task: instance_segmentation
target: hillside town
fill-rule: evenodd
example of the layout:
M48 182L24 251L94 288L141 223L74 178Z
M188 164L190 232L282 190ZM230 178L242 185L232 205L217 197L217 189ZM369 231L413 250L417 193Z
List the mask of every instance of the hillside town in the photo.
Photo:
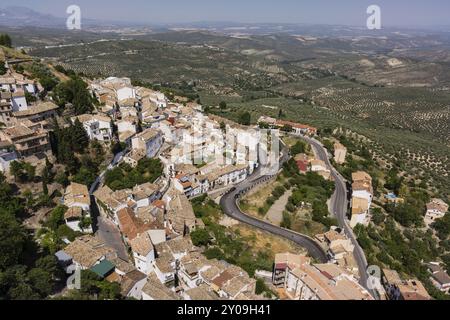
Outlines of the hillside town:
M65 244L53 254L69 275L71 270L90 270L102 281L119 284L121 296L140 300L249 300L271 299L312 300L375 300L361 277L361 270L355 258L355 243L341 227L334 225L327 232L315 234L313 240L326 254L327 262L318 263L305 253L285 252L275 254L272 271L259 270L252 277L243 268L220 259L207 259L203 245L194 245L191 235L205 228L205 221L194 211L191 201L205 195L220 204L220 198L251 177L262 165L259 153L267 131L280 131L287 135L316 138L319 130L311 126L264 116L259 119L257 127L245 126L207 114L198 102L173 102L162 92L133 84L129 78L84 79L89 96L95 102L95 109L74 113L75 103L66 101L63 107L56 96L46 95L46 90L39 81L17 72L17 66L7 66L7 73L0 77L0 122L0 172L11 182L16 182L22 191L28 190L33 201L33 194L54 195L62 214L62 222L69 230L59 239ZM372 177L365 171L355 171L351 173L349 213L345 218L353 230L359 225L368 226L372 218L374 194ZM403 279L394 270L384 269L381 285L376 298L401 300L432 299L418 279ZM336 182L333 168L315 153L301 153L293 156L299 174L315 173L326 181ZM442 199L432 199L427 205L423 220L428 227L448 212L448 206ZM439 263L427 262L433 284L442 292L449 292L450 277ZM63 166L74 166L63 183L43 179L39 184L29 177L31 171L49 173ZM103 162L98 165L98 172L77 172L77 166L87 168L90 156L99 150L108 150ZM37 233L52 212L39 208L26 223ZM338 165L346 163L347 148L335 141L334 154L329 157ZM87 139L79 151L74 143L65 144L65 130L76 138ZM276 294L267 296L257 289L258 278ZM87 153L73 164L69 152ZM400 201L394 193L385 198L393 202ZM65 287L58 295L64 296L70 289Z

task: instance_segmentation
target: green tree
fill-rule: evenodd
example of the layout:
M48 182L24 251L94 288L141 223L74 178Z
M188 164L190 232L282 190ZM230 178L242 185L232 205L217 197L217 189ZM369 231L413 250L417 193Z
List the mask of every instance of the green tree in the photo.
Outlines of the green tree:
M383 223L384 222L386 217L385 216L382 211L381 208L374 208L371 210L372 216L372 220L375 225L379 225Z
M40 298L39 296L33 289L29 284L21 282L16 286L12 287L9 291L9 297L14 300L37 300Z
M227 103L225 101L221 101L219 104L219 106L221 110L225 110L227 107Z
M306 152L306 144L301 141L297 141L293 147L291 149L292 154L295 155Z
M239 115L238 122L239 123L243 125L250 125L251 123L251 114L248 112L243 112Z
M65 206L61 205L59 205L51 211L51 212L48 219L45 224L48 228L54 231L56 231L60 225L64 224L64 216L65 212L69 209Z
M2 75L6 74L7 70L5 66L3 61L0 61L0 75Z
M22 171L22 165L17 161L13 161L10 165L10 173L14 178L17 181Z
M33 95L26 91L25 94L25 96L27 103L32 103L37 101L37 98Z
M0 270L5 270L5 269L18 263L23 252L26 244L26 235L24 231L16 219L8 213L3 212L7 209L0 209Z
M75 152L83 152L89 145L89 138L86 131L83 126L83 125L78 118L77 118L71 128L70 133L72 138L73 148Z
M211 238L208 231L204 229L199 229L190 233L191 238L194 245L197 246L204 246L208 245L211 239Z
M31 269L28 273L28 276L30 283L35 290L39 293L41 297L45 297L51 294L54 288L52 279L52 275L49 271L39 268L33 268L35 269Z
M278 119L282 119L284 116L283 110L280 108L278 112Z
M75 113L78 115L88 113L93 110L93 98L88 89L88 85L79 77L75 77L67 81L60 83L55 87L54 92L54 98L60 107L64 107L66 103L71 103L74 107Z
M36 167L35 167L30 164L26 162L19 161L13 161L10 166L10 174L14 176L15 180L21 182L21 183L28 182L34 180L36 172Z
M12 46L12 42L11 37L7 34L0 34L0 45L3 46L11 48Z

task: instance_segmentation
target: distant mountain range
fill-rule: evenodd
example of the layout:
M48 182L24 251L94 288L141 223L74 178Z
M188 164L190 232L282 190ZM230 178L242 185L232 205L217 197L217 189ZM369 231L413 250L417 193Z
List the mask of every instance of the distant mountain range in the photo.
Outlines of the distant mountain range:
M155 31L163 32L169 30L202 30L222 33L227 34L243 34L262 35L273 34L308 35L322 37L365 36L383 36L400 32L406 32L410 35L422 35L432 30L427 31L401 28L388 28L378 31L371 31L362 26L315 25L284 23L247 23L218 21L208 22L177 23L155 24L133 22L115 21L108 21L83 18L82 25L86 29L94 29L91 31L98 31L98 29L131 28L146 28L150 27ZM10 6L5 8L0 8L0 26L16 28L19 27L34 27L64 29L66 28L66 17L58 17L48 14L41 13L29 8L17 6ZM437 31L444 32L449 32L448 27L433 29L433 33Z
M42 27L59 27L64 28L66 23L66 19L57 17L51 15L40 13L28 8L15 6L4 8L0 8L0 25L5 25L11 27L31 26Z
M17 6L10 6L5 8L0 8L0 26L15 27L27 27L32 26L37 27L66 28L66 17L58 17L53 15L41 13L29 8ZM131 26L134 24L130 23L107 21L83 18L82 23L86 27L109 26Z

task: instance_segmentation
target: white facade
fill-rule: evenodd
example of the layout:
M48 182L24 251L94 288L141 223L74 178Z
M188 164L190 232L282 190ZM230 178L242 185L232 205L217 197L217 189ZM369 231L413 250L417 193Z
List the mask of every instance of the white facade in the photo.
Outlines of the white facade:
M373 197L371 193L366 190L353 190L352 195L354 197L358 198L367 199L367 200L369 204L369 208L371 205Z
M2 172L5 174L9 174L9 171L10 165L13 161L17 161L18 158L16 152L14 151L8 152L10 151L0 151L0 172Z
M12 99L12 108L13 112L23 111L28 110L28 105L25 96L13 96Z
M370 221L369 221L368 217L367 212L363 212L365 213L357 214L352 214L350 222L350 227L353 228L357 225L360 224L366 226L367 226Z
M189 275L183 267L181 267L180 271L178 274L178 275L189 288L195 288L197 287L203 282L198 273L197 271L197 273L193 275Z
M132 87L125 86L116 90L117 98L120 102L121 101L129 99L135 99L136 97L136 92L134 88Z
M148 274L153 271L153 267L152 262L154 262L155 258L155 252L152 248L145 257L136 252L133 252L133 256L136 268L143 273Z
M165 121L160 121L162 122L158 122L155 126L155 128L157 128L163 133L165 141L166 141L169 143L173 143L175 142L175 138L174 129L170 123L171 122Z
M143 150L148 158L152 158L155 157L161 148L163 144L163 138L162 134L159 130L158 133L148 138L145 137L145 135L141 135L137 136L132 139L132 149L135 150Z
M27 83L23 85L23 89L27 92L31 94L35 94L37 93L36 86L32 83Z
M154 269L153 269L160 282L164 284L174 280L175 276L174 271L172 272L164 272L160 271L160 270L154 262L153 262L152 266L153 266Z
M243 168L245 169L239 169L229 173L223 175L219 177L218 182L219 180L219 184L223 184L223 185L227 186L230 184L235 184L239 183L243 181L247 178L247 168Z
M126 120L122 120L117 122L117 126L119 134L125 132L129 132L136 133L136 126L134 122L132 121Z
M158 106L158 108L166 108L167 106L167 99L163 93L159 92L154 92L149 96L149 100Z
M142 290L145 285L147 281L147 278L144 278L144 279L137 281L131 289L127 294L126 296L129 297L139 300L141 300L143 294Z
M152 203L156 200L158 200L158 192L155 192L155 193L151 195L148 197L140 199L135 199L136 203L136 208L148 207Z
M90 140L96 140L100 141L107 142L111 141L112 137L112 132L111 123L109 119L105 117L99 117L93 116L88 119L80 119L87 134ZM73 117L73 122L75 119Z
M289 270L287 273L286 282L286 289L290 295L294 297L298 297L298 300L319 300L318 295L307 286L305 284L302 280L295 275Z

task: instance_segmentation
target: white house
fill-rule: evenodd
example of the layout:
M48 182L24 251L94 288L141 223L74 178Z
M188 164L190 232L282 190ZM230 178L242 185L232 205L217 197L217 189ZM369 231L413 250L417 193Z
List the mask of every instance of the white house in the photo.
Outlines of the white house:
M129 116L124 118L116 123L118 131L119 139L120 142L131 142L131 138L136 134L137 130L138 118Z
M73 263L78 266L83 270L89 269L98 264L102 261L111 257L115 254L115 250L111 248L106 245L99 237L90 235L85 235L77 238L63 249L63 252L67 254L71 258Z
M315 172L320 175L325 179L327 180L330 178L331 172L327 167L324 161L316 159L310 161L310 168L311 172Z
M211 190L212 189L225 187L232 184L237 184L243 181L247 178L248 172L248 164L242 164L240 165L228 165L216 171L211 172L207 176Z
M352 174L352 197L351 206L352 214L350 224L352 228L358 224L367 225L369 221L368 213L372 202L373 196L373 192L372 179L370 175L365 172L359 171Z
M152 265L154 272L159 280L160 283L164 284L168 284L173 282L175 278L175 272L176 262L167 245L166 241L155 246L157 254L157 259L152 262Z
M180 300L179 296L172 290L160 282L157 276L153 273L148 276L148 281L144 286L142 290L142 300Z
M37 87L34 82L30 81L24 81L22 85L23 90L33 95L38 93Z
M90 211L90 198L87 186L72 182L66 189L64 196L64 205L68 207L80 207L83 211L88 212Z
M127 203L129 197L126 191L124 192L123 190L114 192L108 186L104 185L104 186L100 188L94 192L94 198L96 202L101 216L110 218L118 225L117 215L119 211L127 207Z
M64 199L63 203L68 209L65 213L64 218L67 225L69 227L73 230L88 233L92 233L92 228L90 225L81 229L80 222L84 219L90 218L90 197L88 189L85 185L75 183L71 183L66 189L64 193L63 199Z
M310 162L311 170L312 172L316 172L326 170L327 168L325 162L321 160L313 160Z
M136 99L136 93L135 89L131 86L121 86L116 88L117 99L120 101L123 101L129 99Z
M165 141L169 143L173 143L175 142L175 138L174 129L175 129L169 121L165 120L157 123L157 124L153 127L158 129L163 133Z
M443 218L447 212L449 207L447 203L440 199L432 199L427 205L427 209L424 220L425 220L426 225L429 226L437 220Z
M159 195L159 187L155 184L149 183L147 183L133 187L133 198L136 202L136 207L139 208L143 207L147 207L156 200L158 199Z
M10 164L18 159L18 157L12 145L6 141L0 141L0 172L4 172L2 173L7 174L9 173Z
M163 93L155 91L149 94L149 100L158 106L158 108L166 108L167 106L167 100L166 96Z
M124 78L110 77L98 83L99 85L108 89L114 91L117 97L118 101L122 101L128 99L136 99L136 91L131 84L131 80L128 78Z
M134 270L128 273L123 276L121 276L119 282L121 286L121 294L125 297L129 297L138 300L142 299L142 292L143 288L147 282L147 276L143 273L138 270Z
M17 90L16 81L14 77L0 77L0 91L13 92L14 92Z
M101 115L96 115L84 114L71 119L73 124L77 118L82 124L85 130L88 135L90 140L95 140L109 142L112 138L112 133L111 120L109 117Z
M145 152L145 153L148 158L152 158L156 156L163 144L163 136L161 131L153 129L146 129L146 130L136 135L132 140L132 149L138 151L136 150L141 150Z
M12 108L13 112L23 111L28 110L28 105L25 97L25 93L22 91L19 91L12 93Z
M143 273L148 274L153 271L152 263L155 259L155 252L152 241L148 233L146 232L137 236L137 237L130 241L130 245L133 253L133 256L136 268Z

